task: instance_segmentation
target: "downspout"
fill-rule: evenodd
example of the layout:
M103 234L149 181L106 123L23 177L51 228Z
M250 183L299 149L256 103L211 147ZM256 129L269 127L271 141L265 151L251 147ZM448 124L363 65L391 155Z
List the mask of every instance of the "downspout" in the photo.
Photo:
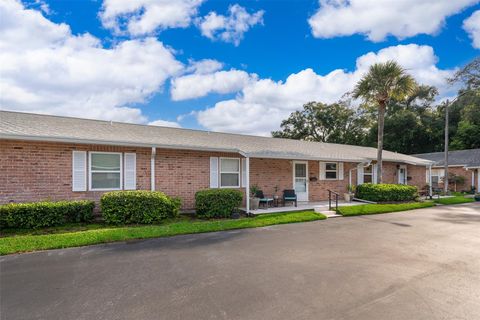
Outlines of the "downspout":
M245 166L246 174L245 172L246 177L245 186L246 204L246 213L248 217L250 210L250 195L249 191L250 187L250 178L249 180L250 172L250 166L249 162L250 158L248 157L246 157Z
M475 172L476 171L472 170L471 186L471 187L475 187Z
M155 166L156 148L154 147L152 147L151 156L151 191L155 191Z
M430 164L428 168L429 168L429 195L431 199L433 195L432 176L432 165Z
M353 169L352 167L349 171L349 185L351 188L352 184L352 171L357 169L356 168L355 166Z

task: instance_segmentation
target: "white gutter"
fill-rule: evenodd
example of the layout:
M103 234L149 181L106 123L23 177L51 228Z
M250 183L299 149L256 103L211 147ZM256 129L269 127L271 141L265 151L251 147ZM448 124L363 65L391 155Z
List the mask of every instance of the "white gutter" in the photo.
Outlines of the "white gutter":
M142 147L149 148L154 147L168 149L183 150L204 151L219 152L234 153L238 153L243 155L245 153L237 149L232 149L218 148L208 147L188 146L190 145L183 146L163 144L139 143L120 141L101 140L89 139L80 139L64 137L55 137L35 136L0 134L0 139L20 140L33 141L58 142L84 144L106 145L113 146Z

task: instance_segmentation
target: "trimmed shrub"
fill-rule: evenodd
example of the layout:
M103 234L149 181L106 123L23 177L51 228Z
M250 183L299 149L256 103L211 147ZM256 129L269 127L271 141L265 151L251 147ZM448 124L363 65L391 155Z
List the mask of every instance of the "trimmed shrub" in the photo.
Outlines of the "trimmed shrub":
M179 211L182 201L178 198L172 198L161 192L153 191L115 191L103 194L100 201L102 215L106 223L111 224L148 224L157 223L167 218L172 218L178 216Z
M365 183L357 186L356 193L356 197L360 199L377 202L389 202L410 201L415 200L418 196L418 189L414 186L403 185L393 184L377 184Z
M196 192L195 196L196 214L198 217L205 218L230 218L233 213L238 211L238 209L242 203L243 198L243 194L241 191L234 189L207 189Z
M90 222L93 218L93 210L96 204L92 201L83 200L81 201L69 201L47 202L25 203L12 203L0 206L0 227L33 229L45 227L57 226L72 222Z

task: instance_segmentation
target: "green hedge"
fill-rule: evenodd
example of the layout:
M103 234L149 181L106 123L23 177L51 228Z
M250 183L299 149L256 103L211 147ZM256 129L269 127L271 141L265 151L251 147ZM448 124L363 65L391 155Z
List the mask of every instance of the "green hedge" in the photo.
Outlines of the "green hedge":
M205 218L231 218L232 213L236 212L242 203L243 198L243 194L241 191L233 189L207 189L196 192L195 197L196 213L198 217Z
M93 210L95 206L93 201L82 200L84 201L70 201L48 202L24 203L13 203L0 206L0 227L5 228L22 228L33 229L45 227L57 226L72 222L90 222L93 218Z
M146 224L157 223L164 219L176 217L178 215L181 204L180 199L170 197L161 192L153 191L115 191L103 194L100 201L102 215L106 223L111 224Z
M406 201L410 201L415 200L418 196L418 192L417 188L413 186L393 184L374 184L366 183L358 186L356 190L356 197L360 199L377 202L387 202Z

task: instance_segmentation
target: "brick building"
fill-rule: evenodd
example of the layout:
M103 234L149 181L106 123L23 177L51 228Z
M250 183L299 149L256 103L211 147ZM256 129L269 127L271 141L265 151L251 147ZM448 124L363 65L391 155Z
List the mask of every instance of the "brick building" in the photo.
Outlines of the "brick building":
M269 195L280 195L283 189L295 189L299 201L311 201L326 200L329 188L343 195L348 184L376 183L376 148L365 147L202 131L43 115L0 111L0 203L74 199L98 199L104 192L112 190L157 190L183 199L183 209L194 209L194 196L196 191L207 188L237 188L242 191L249 190L249 186L256 185ZM397 153L384 151L384 183L412 184L422 189L425 185L431 161Z
M470 191L473 186L478 193L480 186L480 149L471 149L467 150L449 151L448 156L448 171L449 175L459 176L463 177L463 183L453 183L449 180L449 189L453 191ZM445 174L445 169L444 152L434 152L414 155L417 157L435 162L432 168L432 183L434 188L443 188L443 181Z

